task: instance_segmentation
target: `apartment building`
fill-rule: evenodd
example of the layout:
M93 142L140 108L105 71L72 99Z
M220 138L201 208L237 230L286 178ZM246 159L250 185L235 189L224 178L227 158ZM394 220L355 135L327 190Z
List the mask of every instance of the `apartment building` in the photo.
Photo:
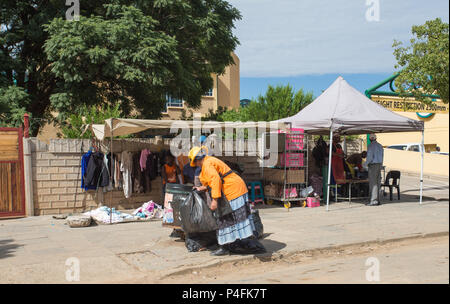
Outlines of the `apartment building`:
M213 88L202 97L201 107L197 109L189 108L183 100L168 97L165 110L162 114L162 119L167 119L176 120L180 118L184 109L188 117L191 111L194 113L201 113L203 117L208 113L210 109L215 112L219 106L230 109L237 109L240 105L240 61L237 55L233 53L234 64L227 67L223 75L212 74L213 82Z

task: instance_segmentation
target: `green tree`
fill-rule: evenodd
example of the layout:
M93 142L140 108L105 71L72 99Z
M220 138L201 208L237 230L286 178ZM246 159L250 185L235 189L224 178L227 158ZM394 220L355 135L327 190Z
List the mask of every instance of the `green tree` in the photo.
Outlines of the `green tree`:
M141 118L159 118L167 95L183 99L192 107L200 106L202 94L213 85L212 73L223 73L226 66L234 62L230 54L239 42L233 34L234 22L241 18L239 11L223 0L99 0L82 2L79 21L65 21L66 1L56 0L42 1L32 0L1 0L0 5L0 88L12 96L18 92L8 90L12 86L18 87L27 97L22 99L25 103L19 105L40 122L44 119L51 119L51 110L59 113L58 122L63 122L72 114L81 114L80 108L86 106L119 105L124 116L137 112Z
M430 102L429 98L423 96L424 94L438 94L446 104L449 102L449 25L438 18L437 19L429 21L422 25L412 27L412 33L414 37L410 41L410 45L404 46L400 41L394 41L394 52L397 62L396 68L400 69L399 76L395 82L398 91L403 95L410 93L417 99L426 102Z
M225 121L271 121L276 120L294 115L300 111L314 100L313 93L311 92L305 93L303 89L299 89L296 93L291 86L287 85L288 86L269 86L265 95L264 96L260 95L256 100L252 99L250 103L245 107L235 110L229 110L220 115L220 120Z
M0 87L0 127L19 127L22 125L23 117L26 112L25 107L29 102L29 96L22 88L14 86L4 87L5 88Z
M115 106L105 105L101 107L95 106L88 106L84 105L79 109L78 114L70 114L66 121L62 122L61 131L58 137L67 138L91 138L92 136L90 131L84 132L84 127L88 124L104 124L106 119L108 119L112 117L117 118L123 118L122 112L120 109L120 105L116 104Z

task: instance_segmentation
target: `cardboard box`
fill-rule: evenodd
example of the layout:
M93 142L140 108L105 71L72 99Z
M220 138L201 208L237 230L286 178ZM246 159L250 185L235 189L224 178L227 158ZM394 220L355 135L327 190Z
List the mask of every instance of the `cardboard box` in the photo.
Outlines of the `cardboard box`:
M269 168L264 170L264 177L266 181L278 183L284 183L285 176L285 172L284 169L275 169ZM286 184L304 183L306 179L305 178L305 170L303 169L296 170L290 169L291 170L286 170Z

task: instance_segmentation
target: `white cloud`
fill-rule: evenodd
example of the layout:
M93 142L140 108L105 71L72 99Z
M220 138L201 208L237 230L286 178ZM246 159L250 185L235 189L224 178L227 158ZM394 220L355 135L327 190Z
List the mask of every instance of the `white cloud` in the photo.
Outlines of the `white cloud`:
M392 50L393 39L405 41L410 39L411 25L422 24L427 20L439 17L448 22L449 0L380 0L380 22L368 22L365 17L367 8L365 0L227 0L242 12L243 19L236 24L236 33L241 43L236 52L241 60L241 77L270 77L333 73L368 73L393 72L395 61Z

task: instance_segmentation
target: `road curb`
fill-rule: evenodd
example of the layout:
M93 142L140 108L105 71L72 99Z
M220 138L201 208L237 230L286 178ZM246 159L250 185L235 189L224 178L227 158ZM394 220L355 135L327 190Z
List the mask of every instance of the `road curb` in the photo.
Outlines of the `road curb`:
M341 245L307 249L297 250L290 252L282 252L271 254L269 253L253 255L235 256L231 256L231 258L211 261L201 265L195 265L187 266L182 269L177 269L169 272L159 277L159 281L165 279L175 276L183 275L197 271L198 272L202 270L236 262L249 261L257 259L264 262L275 261L301 254L310 254L333 250L334 251L343 250L350 247L359 246L382 245L399 242L407 240L422 239L449 236L449 231L419 234L389 239L379 239L361 242L351 243Z

